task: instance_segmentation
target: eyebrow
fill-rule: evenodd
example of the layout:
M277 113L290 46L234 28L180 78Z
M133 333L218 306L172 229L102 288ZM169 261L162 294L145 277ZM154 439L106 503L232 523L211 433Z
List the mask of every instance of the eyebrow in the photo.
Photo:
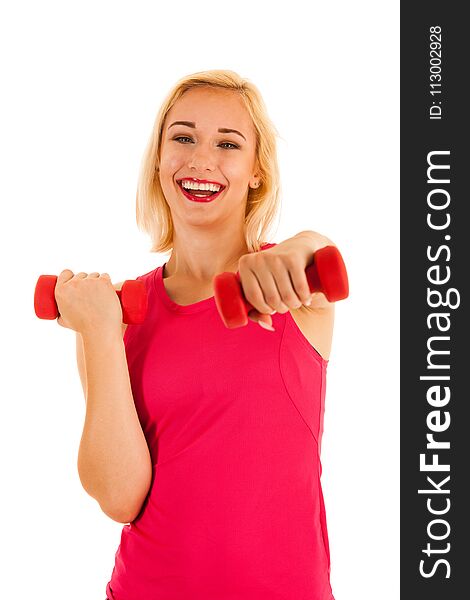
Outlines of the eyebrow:
M226 128L220 128L219 127L218 132L223 133L234 133L240 136L246 141L246 139L244 135L238 131L234 129ZM184 121L174 121L168 128L169 130L172 126L177 125L184 125L193 128L197 127L196 126L194 122Z

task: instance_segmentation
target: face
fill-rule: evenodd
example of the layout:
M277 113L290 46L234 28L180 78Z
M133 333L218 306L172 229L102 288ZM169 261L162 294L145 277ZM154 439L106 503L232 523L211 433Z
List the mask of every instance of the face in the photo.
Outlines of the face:
M162 188L176 227L179 222L195 224L210 224L227 222L228 217L232 220L238 217L243 224L249 187L255 187L259 180L259 174L256 170L256 142L254 126L241 98L235 91L203 87L190 89L175 103L166 116L162 134L159 175ZM220 191L209 196L197 197L198 192L201 196L204 192L191 189L184 193L181 183L184 179L209 181L221 185Z

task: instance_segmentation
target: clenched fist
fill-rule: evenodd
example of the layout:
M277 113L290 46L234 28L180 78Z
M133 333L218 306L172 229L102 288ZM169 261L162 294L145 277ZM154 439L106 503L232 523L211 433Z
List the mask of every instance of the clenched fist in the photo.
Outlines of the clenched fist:
M105 273L100 274L95 272L89 274L82 272L75 274L69 269L65 269L59 274L55 288L55 297L60 315L57 320L59 325L75 330L83 335L91 332L115 330L120 332L123 318L121 304L111 281L109 274Z

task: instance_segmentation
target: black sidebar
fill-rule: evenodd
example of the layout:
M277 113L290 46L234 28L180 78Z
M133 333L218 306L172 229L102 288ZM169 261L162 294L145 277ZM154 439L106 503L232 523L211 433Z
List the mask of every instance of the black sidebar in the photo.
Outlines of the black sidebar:
M468 301L470 269L470 184L469 122L470 100L469 66L470 22L464 15L465 3L428 1L424 2L401 2L401 81L400 94L401 116L401 247L400 258L401 280L401 454L401 595L402 600L461 600L470 596L470 350Z

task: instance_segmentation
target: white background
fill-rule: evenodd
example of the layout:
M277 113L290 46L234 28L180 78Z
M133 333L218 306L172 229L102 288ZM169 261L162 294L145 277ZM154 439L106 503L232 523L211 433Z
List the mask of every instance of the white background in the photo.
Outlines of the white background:
M329 365L322 453L323 484L330 541L332 587L336 600L397 600L399 593L399 1L277 2L192 2L18 1L2 6L0 17L0 48L2 59L1 155L2 357L1 447L2 473L1 596L10 599L103 600L123 526L109 519L81 486L75 465L86 409L75 361L75 333L52 322L37 319L33 309L34 288L39 274L57 274L62 270L108 272L114 282L131 279L165 262L166 256L149 253L150 242L135 225L135 194L138 168L159 104L179 77L202 69L223 68L233 69L258 85L281 136L279 154L283 192L282 214L273 241L279 242L306 228L328 235L340 248L350 275L350 298L337 304L334 341Z

